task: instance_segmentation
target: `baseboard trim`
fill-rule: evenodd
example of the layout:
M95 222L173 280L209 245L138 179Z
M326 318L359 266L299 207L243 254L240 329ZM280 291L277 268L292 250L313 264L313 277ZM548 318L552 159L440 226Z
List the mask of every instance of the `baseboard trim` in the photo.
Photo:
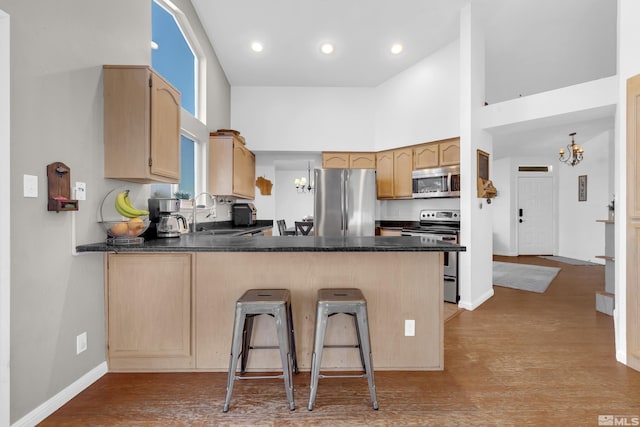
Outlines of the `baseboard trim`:
M61 407L89 386L108 372L107 362L105 361L88 372L73 383L61 391L13 424L12 427L30 427L35 426Z
M493 286L487 292L474 301L470 302L464 301L459 301L459 307L468 310L472 311L477 308L494 295Z

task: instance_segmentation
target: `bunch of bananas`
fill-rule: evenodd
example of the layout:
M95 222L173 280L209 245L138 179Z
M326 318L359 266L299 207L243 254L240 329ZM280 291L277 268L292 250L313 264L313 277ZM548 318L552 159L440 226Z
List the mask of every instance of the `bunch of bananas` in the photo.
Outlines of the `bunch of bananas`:
M149 212L145 210L141 210L133 207L129 198L129 189L121 192L116 196L115 203L115 208L118 213L123 216L129 218L137 218L137 217L149 215Z

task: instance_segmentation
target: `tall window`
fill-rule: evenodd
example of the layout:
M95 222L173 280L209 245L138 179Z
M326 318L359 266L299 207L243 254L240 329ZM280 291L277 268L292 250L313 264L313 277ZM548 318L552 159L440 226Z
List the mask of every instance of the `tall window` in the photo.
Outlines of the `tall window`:
M169 0L152 0L152 67L180 91L183 111L198 119L198 68L199 58L192 47L198 43L187 38L186 34L192 34L189 30L186 19ZM186 129L183 119L183 126L181 138L181 173L180 184L176 185L164 184L152 184L151 189L151 194L157 197L176 197L190 198L196 196L196 190L204 190L204 183L198 182L198 177L202 175L199 170L200 159L203 155L203 145L199 139L192 135L203 135L203 129ZM189 124L201 122L188 120ZM206 127L202 125L206 136Z
M158 72L181 92L182 107L196 117L195 104L196 81L195 76L196 58L173 15L164 8L154 1L152 7L152 39L155 43L156 48L152 49L152 67Z

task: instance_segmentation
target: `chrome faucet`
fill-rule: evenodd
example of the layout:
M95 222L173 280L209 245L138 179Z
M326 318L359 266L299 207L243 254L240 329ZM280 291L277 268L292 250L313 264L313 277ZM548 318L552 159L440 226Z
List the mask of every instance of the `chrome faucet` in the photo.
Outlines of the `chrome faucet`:
M215 202L215 196L214 196L207 192L201 192L193 198L193 205L192 226L192 232L194 232L198 231L196 227L197 225L197 198L202 195L206 195ZM205 199L205 208L207 205L207 199Z

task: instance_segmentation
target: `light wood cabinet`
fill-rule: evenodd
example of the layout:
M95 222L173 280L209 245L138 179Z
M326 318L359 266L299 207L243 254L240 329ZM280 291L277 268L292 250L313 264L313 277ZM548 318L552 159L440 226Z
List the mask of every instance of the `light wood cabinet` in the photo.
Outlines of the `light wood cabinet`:
M437 143L430 143L428 144L422 144L414 147L414 169L420 169L438 167L439 165L439 151Z
M412 197L412 180L413 148L406 148L384 151L376 154L376 169L377 195L378 199L400 199Z
M180 93L149 66L128 66L106 65L102 68L104 72L104 177L143 183L161 182L170 183L179 183L180 176Z
M376 169L376 158L375 153L371 152L351 152L349 159L349 167L352 169Z
M640 371L640 267L637 261L640 257L640 141L640 74L627 79L627 101L626 110L627 118L626 141L626 173L627 183L626 200L627 204L626 217L626 256L627 263L626 274L626 321L627 333L626 338L627 360L628 365L635 369Z
M379 152L376 155L376 175L377 199L392 199L394 194L393 189L394 173L393 175L394 165L394 159L393 150L389 150L385 151Z
M453 138L452 139L444 140L439 143L439 165L444 166L459 165L460 161L460 138Z
M240 140L232 135L212 135L210 136L209 157L209 193L218 196L231 196L244 199L255 199L255 154L248 150Z
M109 370L116 371L157 370L180 370L194 367L193 344L192 257L191 253L117 254L111 253L106 255L106 299L108 356Z
M376 169L376 153L372 152L322 152L322 167L326 169L336 168L340 168L344 169L348 168L355 169Z
M339 169L348 168L349 166L349 152L322 152L322 167L325 169L331 169L335 168Z
M460 141L458 137L414 146L413 151L413 169L419 169L457 165L460 163Z

